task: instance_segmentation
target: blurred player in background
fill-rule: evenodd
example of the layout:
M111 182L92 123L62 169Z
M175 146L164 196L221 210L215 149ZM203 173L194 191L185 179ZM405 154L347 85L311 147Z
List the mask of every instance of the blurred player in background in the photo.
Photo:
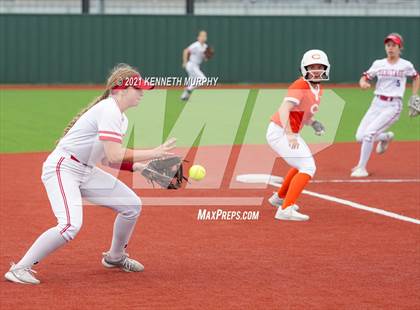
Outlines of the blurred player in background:
M396 33L391 33L384 39L385 50L387 57L379 60L375 60L370 68L364 73L359 82L361 89L367 89L371 87L370 81L376 77L377 81L374 93L374 97L370 107L361 122L357 130L356 137L357 141L362 143L359 162L352 170L351 177L367 177L369 174L366 168L369 159L373 149L374 143L378 141L376 152L381 155L386 151L390 143L394 137L394 133L390 131L385 132L390 126L398 120L403 107L402 99L404 95L407 77L413 78L413 86L412 91L415 96L418 92L420 83L419 76L412 63L400 57L403 47L403 40L402 36Z
M205 53L208 47L207 43L207 31L201 30L198 35L197 41L192 44L183 50L183 61L182 65L185 69L187 73L189 78L194 79L199 79L203 82L205 81L206 77L202 71L200 70L200 66L203 60L207 60ZM181 100L187 101L191 94L194 89L199 86L196 82L189 84L185 89L181 97Z
M267 140L272 149L285 160L288 165L292 167L288 172L281 187L269 199L270 204L278 208L274 218L281 220L305 221L310 217L298 212L299 207L295 203L303 190L309 181L314 175L316 170L315 161L309 148L299 133L304 125L311 125L315 131L315 134L320 135L325 133L324 126L318 121L314 120L313 116L318 111L322 94L320 82L329 80L330 65L326 54L320 50L309 50L303 56L301 63L301 70L302 76L289 86L286 96L278 111L272 116L267 132Z
M102 161L126 170L135 171L143 171L144 165L140 161L167 155L174 146L176 140L172 139L157 148L148 150L124 149L121 142L128 126L128 119L124 113L127 109L137 106L143 95L143 91L153 88L144 81L136 70L124 63L114 68L108 79L105 91L70 122L56 147L43 164L42 178L50 203L58 224L41 234L18 263L11 266L5 277L9 281L26 284L39 284L40 282L34 275L32 266L76 237L82 225L83 214L82 197L93 203L113 209L117 214L114 225L112 241L109 251L103 254L102 263L104 267L121 269L127 272L137 272L145 269L141 263L129 257L125 251L141 211L141 201L134 191L112 175L96 167L97 163Z

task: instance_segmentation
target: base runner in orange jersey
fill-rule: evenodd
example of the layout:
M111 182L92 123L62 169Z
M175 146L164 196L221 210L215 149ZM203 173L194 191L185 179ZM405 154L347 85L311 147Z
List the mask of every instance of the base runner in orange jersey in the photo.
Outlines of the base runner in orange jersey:
M274 218L281 220L285 220L304 221L309 219L309 216L298 212L299 208L295 203L306 185L314 175L316 170L315 162L308 146L300 135L300 131L304 125L309 125L313 127L316 135L322 135L325 131L324 127L320 122L315 120L314 116L318 110L320 105L322 93L321 82L329 79L330 66L327 55L322 50L309 50L303 56L301 63L301 70L302 76L291 84L281 106L273 115L267 130L267 140L272 149L281 157L282 157L291 168L288 172L281 187L269 199L270 204L278 208Z

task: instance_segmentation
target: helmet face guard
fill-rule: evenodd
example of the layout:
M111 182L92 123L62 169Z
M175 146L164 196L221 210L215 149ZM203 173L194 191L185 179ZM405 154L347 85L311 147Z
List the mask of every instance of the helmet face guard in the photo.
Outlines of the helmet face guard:
M328 81L329 79L328 69L324 64L325 69L323 70L307 70L307 66L305 69L306 71L306 75L304 75L304 79L311 82L317 82Z
M301 73L305 80L312 82L320 82L329 80L330 66L326 53L320 50L308 50L303 56L301 63ZM308 70L308 67L316 64L323 65L325 69L321 70Z

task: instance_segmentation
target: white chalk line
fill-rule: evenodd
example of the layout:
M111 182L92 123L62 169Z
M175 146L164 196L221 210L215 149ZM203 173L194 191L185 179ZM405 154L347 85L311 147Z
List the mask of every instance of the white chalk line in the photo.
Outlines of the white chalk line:
M309 181L312 183L420 183L420 178L396 179L372 179L366 178L368 179L317 179ZM269 184L270 182L281 183L284 179L281 177L268 174L242 174L236 176L236 181L243 183L256 183Z
M413 218L405 216L392 212L381 209L370 207L357 203L348 200L342 199L332 196L318 193L310 191L304 190L303 193L312 196L331 201L339 203L348 206L358 209L378 214L396 219L416 224L420 224L420 220Z
M329 179L321 180L316 180L316 179L309 182L314 183L420 183L420 179L333 179L327 180Z
M361 204L357 203L347 200L328 195L318 193L306 190L305 189L302 193L319 198L329 201L335 202L343 205L362 210L377 214L396 219L416 224L420 224L420 220L413 218L405 216L392 212L381 209L371 207ZM281 184L276 182L270 182L269 184L278 188Z

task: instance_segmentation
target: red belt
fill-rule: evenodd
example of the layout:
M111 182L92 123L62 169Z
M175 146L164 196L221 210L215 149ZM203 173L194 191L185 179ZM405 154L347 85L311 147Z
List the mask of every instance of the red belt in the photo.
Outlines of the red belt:
M90 166L81 162L75 157L72 155L71 154L70 159L71 159L77 162L82 164L87 167L91 167Z
M380 95L376 96L379 97L380 100L387 101L392 101L398 97L391 97Z

